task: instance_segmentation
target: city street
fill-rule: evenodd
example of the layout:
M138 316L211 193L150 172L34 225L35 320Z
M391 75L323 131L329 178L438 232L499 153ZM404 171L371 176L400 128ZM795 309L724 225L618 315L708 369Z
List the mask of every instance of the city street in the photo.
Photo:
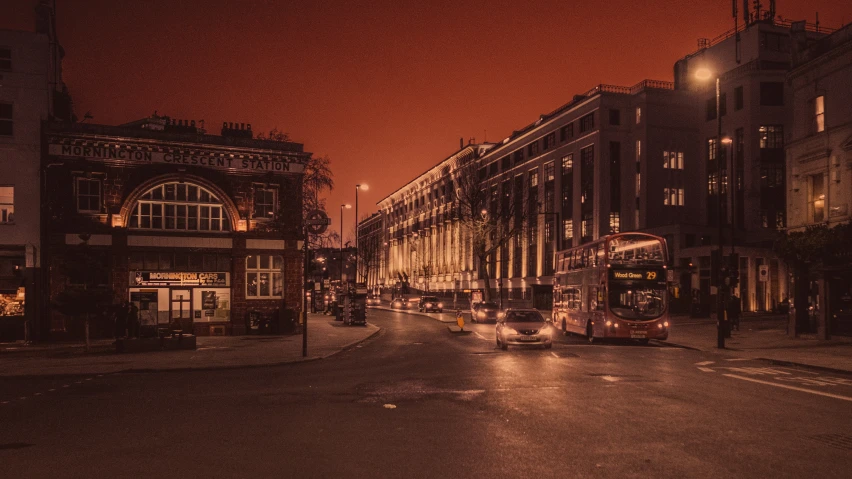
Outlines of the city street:
M260 368L0 379L0 477L407 477L847 477L852 464L852 375L776 366L764 362L658 344L587 344L583 338L558 336L553 349L495 348L494 324L467 324L468 335L452 334L437 317L382 310L368 310L368 320L383 330L369 339L323 360Z

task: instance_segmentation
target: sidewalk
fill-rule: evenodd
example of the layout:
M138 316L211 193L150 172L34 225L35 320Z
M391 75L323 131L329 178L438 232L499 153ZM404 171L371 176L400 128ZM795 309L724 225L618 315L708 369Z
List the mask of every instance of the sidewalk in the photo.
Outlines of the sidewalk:
M685 316L672 316L669 339L663 343L723 354L735 353L739 356L746 355L751 358L769 360L780 364L797 365L852 373L852 337L835 337L830 340L819 340L813 335L791 338L786 335L787 316L765 315L763 316L746 316L741 320L740 331L733 331L730 338L726 338L724 350L717 348L717 332L715 319L698 319Z
M49 344L28 346L23 344L9 343L0 344L0 377L87 374L103 374L124 371L150 371L233 368L283 364L325 358L366 339L377 333L381 329L369 323L365 326L345 326L331 317L319 314L308 314L308 356L303 358L302 335L264 336L231 336L197 337L197 350L160 351L116 354L111 340L93 341L91 352L87 354L82 344Z

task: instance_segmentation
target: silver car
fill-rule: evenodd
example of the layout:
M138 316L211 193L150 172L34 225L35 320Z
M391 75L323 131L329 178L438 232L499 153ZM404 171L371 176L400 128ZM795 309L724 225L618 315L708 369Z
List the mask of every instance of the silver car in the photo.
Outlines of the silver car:
M496 328L496 344L503 350L507 350L509 345L540 345L547 349L552 348L553 336L556 330L549 321L544 319L540 312L534 309L518 309L510 308L498 316Z

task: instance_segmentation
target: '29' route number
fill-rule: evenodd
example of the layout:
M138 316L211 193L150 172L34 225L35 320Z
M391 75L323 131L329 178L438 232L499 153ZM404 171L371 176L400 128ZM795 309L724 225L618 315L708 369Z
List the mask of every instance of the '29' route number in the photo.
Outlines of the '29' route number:
M646 274L646 280L655 280L657 276L657 272L653 271L647 271Z

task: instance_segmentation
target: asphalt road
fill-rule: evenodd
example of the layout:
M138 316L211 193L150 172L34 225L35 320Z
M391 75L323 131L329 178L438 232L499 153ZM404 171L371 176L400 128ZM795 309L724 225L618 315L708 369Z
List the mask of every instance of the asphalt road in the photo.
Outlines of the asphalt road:
M325 360L276 367L213 371L148 373L49 378L0 379L0 477L315 477L319 478L474 477L849 477L852 463L852 377L772 366L765 363L658 345L618 344L588 345L580 338L560 337L552 350L512 348L505 352L495 348L494 325L468 325L472 335L452 335L444 324L426 317L397 312L371 311L368 318L384 330L368 341Z

